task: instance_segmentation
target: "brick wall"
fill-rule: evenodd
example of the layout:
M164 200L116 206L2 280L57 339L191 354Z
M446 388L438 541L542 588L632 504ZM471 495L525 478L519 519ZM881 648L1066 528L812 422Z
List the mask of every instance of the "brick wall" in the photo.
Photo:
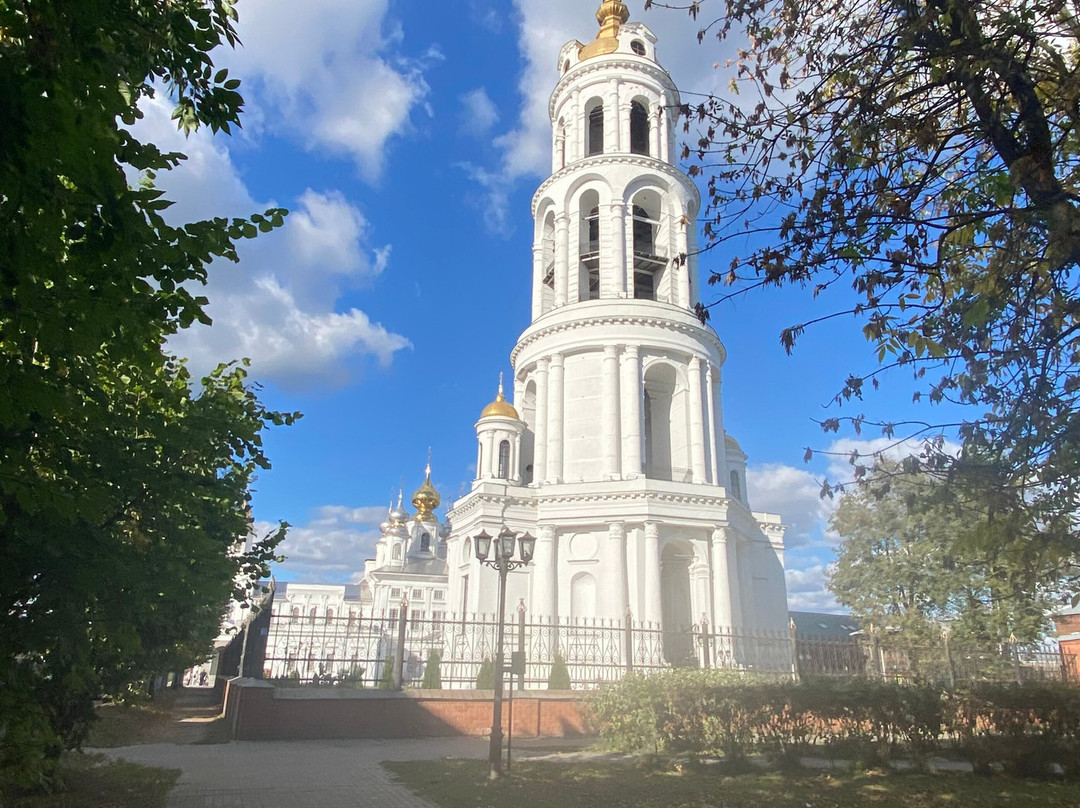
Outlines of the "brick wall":
M487 736L492 722L492 691L393 691L334 688L276 688L262 680L234 679L228 683L225 705L226 720L230 722L235 740L357 738L412 738L462 735ZM513 705L513 733L515 737L568 737L589 734L581 694L567 691L527 691L515 694ZM503 732L510 730L509 700L503 699Z

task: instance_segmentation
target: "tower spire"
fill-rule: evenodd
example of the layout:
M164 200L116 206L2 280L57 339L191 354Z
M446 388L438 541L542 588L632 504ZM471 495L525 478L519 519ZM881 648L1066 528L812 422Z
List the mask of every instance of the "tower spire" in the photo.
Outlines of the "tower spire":
M626 5L620 0L602 0L595 17L601 26L597 36L592 42L582 48L579 54L579 59L584 60L591 57L614 52L618 46L618 33L621 25L629 20L629 11Z

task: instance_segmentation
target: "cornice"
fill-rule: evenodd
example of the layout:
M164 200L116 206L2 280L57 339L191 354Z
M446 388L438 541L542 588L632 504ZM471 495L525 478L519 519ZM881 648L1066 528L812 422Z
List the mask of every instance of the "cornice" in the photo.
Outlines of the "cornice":
M661 85L670 107L681 103L678 89L668 72L653 61L640 58L623 57L593 60L578 63L559 79L549 99L549 119L554 120L554 113L557 99L561 93L567 90L567 86L582 78L595 74L614 70L642 72Z
M526 331L511 351L510 359L512 367L516 368L517 358L523 350L552 334L601 325L642 326L660 328L682 334L708 343L718 351L723 359L727 354L718 336L710 329L696 323L682 322L658 316L607 315L578 318L551 324L532 332ZM621 298L617 302L627 302Z
M607 165L627 165L636 166L662 174L678 181L700 201L700 194L696 186L686 173L667 162L651 156L626 153L606 153L583 158L567 164L544 180L534 194L531 204L531 213L535 219L538 202L550 186L573 173Z

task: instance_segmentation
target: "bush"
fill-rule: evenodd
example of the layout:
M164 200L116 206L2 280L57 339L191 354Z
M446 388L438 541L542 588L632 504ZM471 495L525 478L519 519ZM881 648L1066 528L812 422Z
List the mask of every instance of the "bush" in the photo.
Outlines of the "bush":
M439 651L435 649L431 649L427 659L421 685L421 689L442 689L440 668L441 662L441 655Z
M385 658L377 688L380 689L394 689L394 670L396 663L396 657L393 655L389 655Z
M475 684L476 689L481 690L490 690L494 689L495 677L495 662L486 656L480 665Z
M565 660L560 654L556 654L552 662L547 683L547 689L552 690L567 690L571 689L571 680L568 668Z

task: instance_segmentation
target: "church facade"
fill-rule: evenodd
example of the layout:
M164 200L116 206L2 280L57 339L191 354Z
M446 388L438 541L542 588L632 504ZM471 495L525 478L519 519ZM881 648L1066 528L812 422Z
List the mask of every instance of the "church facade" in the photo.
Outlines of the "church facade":
M680 93L656 58L656 38L645 25L629 22L625 4L604 0L597 14L601 31L591 43L569 42L561 49L549 111L552 127L552 170L533 197L534 233L530 282L531 322L511 350L513 404L502 388L476 421L477 477L442 522L432 513L441 503L428 474L412 500L415 516L399 503L391 510L359 586L330 588L288 584L274 610L292 621L331 622L330 615L396 615L402 607L419 620L497 611L498 574L475 559L472 537L483 531L496 536L505 528L537 537L533 563L508 573L507 609L523 604L531 620L561 622L630 620L674 636L706 621L716 633L788 632L781 517L752 510L746 494L746 455L725 428L721 401L725 345L700 318L695 247L700 192L675 163L675 119ZM689 649L665 648L665 657L673 662Z

